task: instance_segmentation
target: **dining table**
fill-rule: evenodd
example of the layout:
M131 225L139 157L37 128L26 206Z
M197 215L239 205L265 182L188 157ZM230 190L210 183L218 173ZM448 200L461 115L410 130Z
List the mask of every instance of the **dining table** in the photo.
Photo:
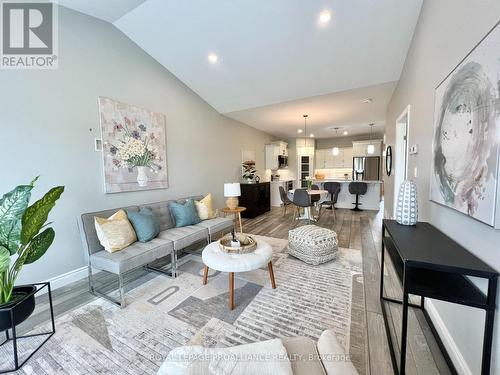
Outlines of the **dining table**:
M317 208L322 202L326 200L327 196L330 193L326 190L319 190L307 189L309 196L318 195L322 196L321 197L315 204ZM305 207L304 210L303 214L297 217L297 220L301 220L305 219L308 220L317 221L318 219L319 218L311 214L311 207ZM296 189L292 189L288 191L288 195L290 199L293 203L293 196Z

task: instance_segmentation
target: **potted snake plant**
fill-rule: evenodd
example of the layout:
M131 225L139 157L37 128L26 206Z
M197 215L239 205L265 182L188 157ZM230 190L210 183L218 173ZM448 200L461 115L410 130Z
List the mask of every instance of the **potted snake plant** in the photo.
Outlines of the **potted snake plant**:
M53 242L55 235L54 229L49 227L50 223L47 223L48 215L65 189L62 185L51 189L40 199L29 206L32 190L38 177L27 185L20 185L2 196L0 200L0 333L21 323L31 315L35 307L35 297L36 285L15 286L15 282L24 265L34 263L44 255ZM11 310L15 312L12 322L11 315Z

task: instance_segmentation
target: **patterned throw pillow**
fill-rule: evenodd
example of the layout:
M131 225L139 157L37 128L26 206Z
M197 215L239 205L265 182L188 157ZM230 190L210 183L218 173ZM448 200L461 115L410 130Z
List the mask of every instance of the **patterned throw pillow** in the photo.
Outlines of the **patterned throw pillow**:
M184 203L170 202L169 207L171 214L174 219L175 223L175 227L182 227L190 225L194 225L200 223L201 221L199 217L194 204L194 200L190 198L185 201Z
M128 219L125 211L121 209L111 216L112 217L106 218L94 217L95 227L98 238L101 244L105 249L107 251L111 253L121 250L133 243L137 240L136 234Z
M151 209L146 207L142 207L139 212L127 210L127 215L133 227L140 242L147 242L157 237L160 231L160 225L159 221Z
M200 219L203 220L211 219L215 218L215 213L212 207L212 196L210 192L206 197L199 201L194 201L196 208L197 212Z

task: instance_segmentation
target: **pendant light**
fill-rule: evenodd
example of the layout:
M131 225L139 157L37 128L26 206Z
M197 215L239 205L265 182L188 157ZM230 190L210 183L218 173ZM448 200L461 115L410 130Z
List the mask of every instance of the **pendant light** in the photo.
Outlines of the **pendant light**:
M300 152L300 154L305 155L313 155L314 153L314 147L309 147L307 144L307 140L306 136L307 132L307 121L308 115L306 114L303 115L304 121L304 129L303 133L304 135L303 139L304 145L303 144L302 152ZM308 137L313 138L314 136L314 134L312 133L308 135L310 136Z
M334 156L338 156L339 154L339 149L336 145L334 148L333 146L332 153ZM336 139L338 136L338 130L339 128L337 127L335 128L334 128L336 132Z
M373 145L372 138L372 134L374 123L370 123L372 124L369 124L370 128L370 143L367 148L367 154L373 154L375 150L375 146Z

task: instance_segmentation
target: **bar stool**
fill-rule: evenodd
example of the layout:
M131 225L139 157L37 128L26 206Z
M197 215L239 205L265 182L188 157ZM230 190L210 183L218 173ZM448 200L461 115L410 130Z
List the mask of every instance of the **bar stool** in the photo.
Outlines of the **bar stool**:
M352 203L356 206L350 210L357 211L361 211L361 209L357 206L362 205L359 201L359 195L363 195L366 194L367 190L367 183L363 182L355 181L349 184L349 192L354 195L356 195L356 199L355 203Z

